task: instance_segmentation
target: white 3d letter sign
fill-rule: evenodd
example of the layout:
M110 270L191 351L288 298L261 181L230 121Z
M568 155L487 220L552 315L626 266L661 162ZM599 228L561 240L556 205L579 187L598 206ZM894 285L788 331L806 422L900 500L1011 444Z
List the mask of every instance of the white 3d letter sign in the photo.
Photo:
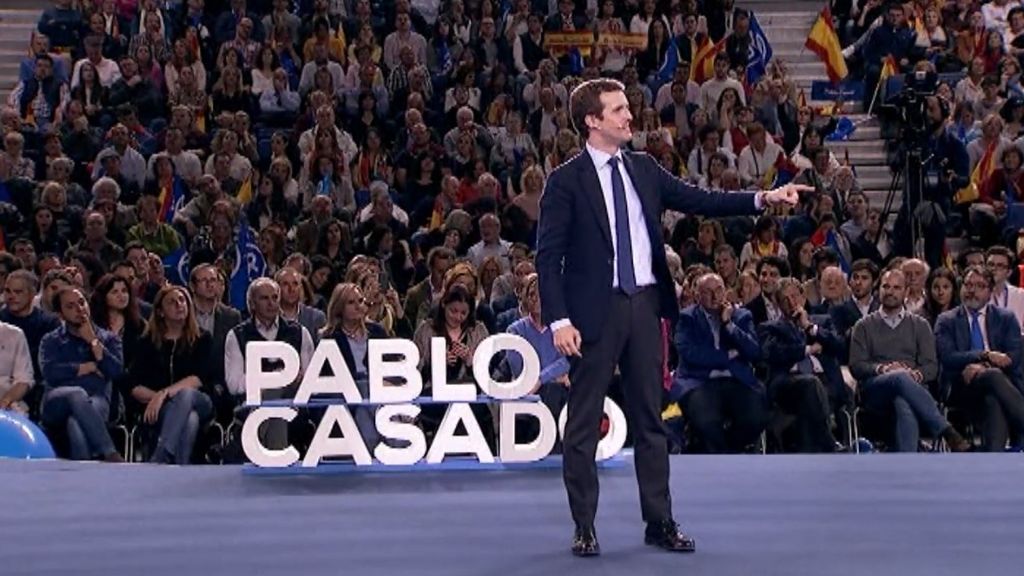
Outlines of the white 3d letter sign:
M401 466L419 463L439 464L450 456L468 456L485 465L496 461L472 409L473 403L496 404L497 459L502 463L529 463L548 457L559 435L564 432L565 410L557 418L535 397L524 398L535 392L541 371L538 356L528 341L511 334L496 334L482 341L473 355L472 372L476 383L447 383L445 339L433 338L430 349L432 398L422 398L424 383L419 369L420 353L413 341L397 339L369 340L367 352L368 380L363 397L335 341L321 340L305 373L300 375L300 360L296 350L284 342L252 342L245 347L246 404L253 408L243 424L241 444L249 460L258 467L278 468L296 465L316 467L326 459L349 457L358 467L373 464ZM326 408L304 457L292 445L282 449L267 449L258 434L260 425L275 418L289 423L298 416L298 408L319 402ZM605 399L605 412L611 423L609 432L598 444L597 460L607 459L622 450L626 434L626 421L621 409L611 399ZM420 404L448 404L441 424L429 446L422 430L414 422L421 412ZM489 371L493 360L509 350L521 355L523 369L508 382L495 381ZM299 387L293 400L263 405L263 391L281 389L298 382ZM535 419L539 432L535 438L517 444L516 423L525 419ZM482 401L477 394L477 385L486 397ZM372 435L376 445L366 445ZM332 435L337 427L341 435Z

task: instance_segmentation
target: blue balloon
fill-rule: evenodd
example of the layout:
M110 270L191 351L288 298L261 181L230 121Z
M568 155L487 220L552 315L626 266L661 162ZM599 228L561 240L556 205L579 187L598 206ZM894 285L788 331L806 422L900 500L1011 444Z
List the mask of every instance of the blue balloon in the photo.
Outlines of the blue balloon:
M53 448L42 430L25 416L17 412L0 410L0 458L23 459L52 459L56 458Z

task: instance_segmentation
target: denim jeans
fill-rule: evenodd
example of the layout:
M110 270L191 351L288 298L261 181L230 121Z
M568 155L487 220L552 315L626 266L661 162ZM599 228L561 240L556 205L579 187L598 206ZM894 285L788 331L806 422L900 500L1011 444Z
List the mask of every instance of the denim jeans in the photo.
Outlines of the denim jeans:
M171 398L166 399L160 410L159 421L160 432L158 441L151 458L151 462L184 465L190 462L193 448L201 426L213 417L213 405L208 395L198 390L187 388L179 391Z
M106 456L117 452L106 426L110 408L107 397L97 395L89 396L82 387L70 386L48 390L44 396L41 418L45 426L53 428L65 427L69 442L71 458L77 460L88 460L98 456Z
M925 387L915 382L909 374L904 372L898 372L881 375L870 379L861 385L861 392L865 405L871 409L886 412L892 409L895 413L895 450L901 452L917 452L920 430L922 425L931 436L936 437L950 425L938 409L937 403Z

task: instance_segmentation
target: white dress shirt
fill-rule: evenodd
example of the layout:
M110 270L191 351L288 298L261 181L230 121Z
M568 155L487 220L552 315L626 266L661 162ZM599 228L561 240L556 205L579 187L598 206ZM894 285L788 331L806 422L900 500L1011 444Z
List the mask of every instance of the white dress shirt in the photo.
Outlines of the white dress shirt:
M636 285L640 287L656 284L652 266L652 247L640 199L622 161L621 151L615 155L619 159L618 167L625 189L625 197L628 216ZM585 148L595 166L601 187L612 239L613 257L613 268L612 283L614 288L618 288L618 270L617 249L618 243L612 181L612 168L609 162L612 156L593 147L588 143Z

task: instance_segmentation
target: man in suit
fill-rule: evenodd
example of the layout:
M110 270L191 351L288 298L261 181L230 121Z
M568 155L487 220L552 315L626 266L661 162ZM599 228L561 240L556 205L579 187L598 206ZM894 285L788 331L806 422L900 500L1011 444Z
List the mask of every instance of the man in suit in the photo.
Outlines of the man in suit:
M845 354L844 340L835 330L829 316L810 316L805 308L806 302L801 283L792 277L780 280L776 298L782 315L779 320L768 322L759 328L765 360L769 365L768 398L785 413L796 416L799 435L798 448L801 453L833 452L836 444L830 428L830 414L846 402L849 395L840 370L839 361Z
M743 306L752 314L755 325L759 326L767 322L780 319L781 313L776 301L776 296L780 279L790 276L790 267L785 259L775 256L768 256L763 258L758 262L756 270L758 275L760 287L760 294Z
M754 363L761 359L761 349L751 314L743 308L736 308L726 302L724 282L716 274L707 274L697 281L697 303L682 310L677 323L675 343L680 360L674 379L682 394L682 408L705 449L711 453L738 453L754 442L764 429L769 418L764 387L754 374ZM732 423L727 433L724 425L727 420Z
M849 284L851 297L839 305L831 308L829 313L839 334L848 339L853 327L857 321L878 309L879 305L878 299L874 295L874 286L879 273L878 266L873 262L866 259L861 259L852 263Z
M226 388L224 369L225 343L228 333L243 321L239 311L221 302L226 285L226 281L221 270L212 264L200 264L192 270L189 281L196 311L196 317L199 327L212 335L211 356L211 376L213 381L209 387L216 410L218 421L227 424L231 422L234 416L235 400Z
M991 289L994 283L993 272L981 267L971 267L966 270L961 288L961 306L943 313L938 318L935 325L936 345L942 369L943 396L949 395L951 405L965 407L982 431L983 449L989 452L1002 452L1005 448L1011 427L1018 433L1024 432L1024 401L1021 366L1021 333L1017 320L1011 312L991 304Z
M634 436L643 515L648 527L644 541L672 551L694 551L694 541L682 533L672 517L668 483L668 458L666 438L661 419L662 376L661 319L677 315L676 295L666 260L660 222L663 209L713 216L753 213L766 205L793 204L804 187L790 185L769 192L720 194L691 186L662 169L652 157L620 150L632 138L630 114L622 83L602 78L581 83L570 97L570 115L576 128L587 140L586 149L551 173L541 200L536 265L540 279L543 321L551 327L557 351L572 359L570 398L565 436L564 477L576 528L572 551L578 556L593 556L601 552L593 528L598 492L595 458L604 398L618 363L626 386L627 408Z
M427 266L430 274L426 278L409 289L405 300L405 315L408 319L413 332L418 328L421 321L428 317L432 305L440 299L443 292L443 281L445 274L454 262L455 254L452 250L443 246L438 246L431 249L427 255Z

